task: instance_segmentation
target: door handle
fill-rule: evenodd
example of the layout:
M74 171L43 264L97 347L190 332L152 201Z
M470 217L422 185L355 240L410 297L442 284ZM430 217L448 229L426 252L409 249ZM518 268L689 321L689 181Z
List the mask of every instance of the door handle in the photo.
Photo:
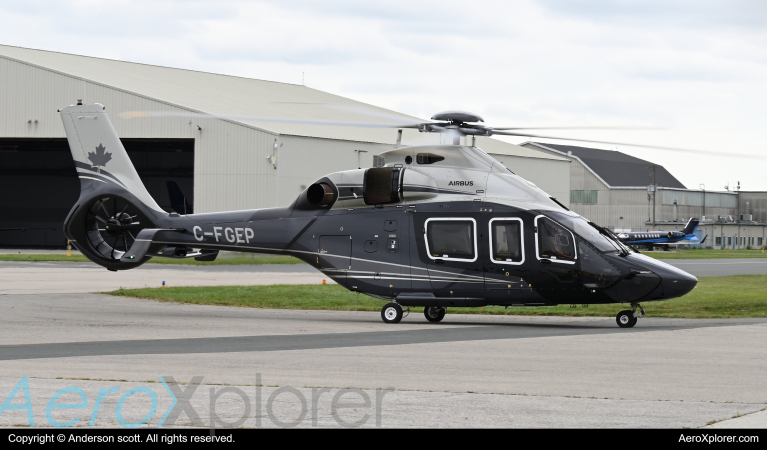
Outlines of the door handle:
M548 259L543 259L539 261L542 263L547 264L552 264L552 261Z
M446 261L439 259L434 260L434 263L437 264L444 264L445 262Z

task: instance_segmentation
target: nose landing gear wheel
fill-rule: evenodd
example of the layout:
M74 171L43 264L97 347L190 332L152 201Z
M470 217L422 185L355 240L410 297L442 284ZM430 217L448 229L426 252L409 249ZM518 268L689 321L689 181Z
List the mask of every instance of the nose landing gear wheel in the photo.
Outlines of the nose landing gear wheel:
M625 310L618 313L616 317L616 321L619 327L624 328L631 328L636 324L638 319L634 317L634 313L630 310Z
M445 308L439 307L424 307L424 315L428 321L436 323L441 321L445 316L446 312Z
M399 323L403 316L403 311L399 304L395 303L387 303L383 308L381 312L381 317L385 323Z

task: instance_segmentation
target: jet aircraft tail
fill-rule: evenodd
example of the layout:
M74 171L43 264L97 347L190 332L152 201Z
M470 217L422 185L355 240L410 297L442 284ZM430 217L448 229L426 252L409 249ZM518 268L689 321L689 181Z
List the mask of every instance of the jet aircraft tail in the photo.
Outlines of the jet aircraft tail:
M173 210L180 214L193 214L193 207L187 200L177 183L171 180L167 180L166 183L169 197Z
M696 230L699 224L699 219L695 218L691 218L688 222L685 227L685 228L680 231L686 235L692 235Z

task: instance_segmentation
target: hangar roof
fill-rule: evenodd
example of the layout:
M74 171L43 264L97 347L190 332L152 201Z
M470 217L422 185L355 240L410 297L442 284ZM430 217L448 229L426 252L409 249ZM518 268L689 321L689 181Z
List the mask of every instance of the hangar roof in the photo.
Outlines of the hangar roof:
M531 145L550 150L566 155L570 152L610 187L643 187L652 184L652 169L650 168L654 163L634 157L618 151L607 150L567 145L544 143L530 142L522 145ZM658 186L686 189L684 185L680 182L662 166L655 164L656 168L655 178Z
M405 124L424 121L421 119L300 85L113 60L17 47L0 45L0 56L143 96L190 111L231 117L231 121L280 134L331 139L393 144L396 139L396 130L391 128L375 128L262 121L243 117L266 117L287 120L300 119L340 122L380 122ZM562 160L558 156L487 138L488 153L495 152L554 160ZM439 135L406 129L403 132L403 145L419 145L439 143Z

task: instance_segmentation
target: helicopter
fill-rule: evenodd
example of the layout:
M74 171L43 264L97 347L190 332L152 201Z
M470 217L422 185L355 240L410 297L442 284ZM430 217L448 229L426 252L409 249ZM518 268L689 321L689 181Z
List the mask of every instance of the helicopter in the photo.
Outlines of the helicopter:
M220 250L290 255L306 262L349 290L383 300L381 316L384 323L399 323L410 307L423 307L428 322L442 322L449 307L520 306L551 306L561 304L630 304L632 309L619 312L615 320L621 328L632 328L645 313L640 303L683 297L697 285L697 279L684 271L631 250L612 232L573 212L532 183L519 176L474 145L460 145L460 136L489 136L495 134L526 136L519 128L493 128L482 125L483 118L463 111L448 111L434 115L431 122L391 126L454 134L453 145L398 147L375 156L373 168L338 171L315 180L289 206L249 210L186 214L164 212L144 187L102 105L79 103L59 110L81 184L81 195L65 219L64 233L87 258L111 271L134 269L154 257L215 260Z

